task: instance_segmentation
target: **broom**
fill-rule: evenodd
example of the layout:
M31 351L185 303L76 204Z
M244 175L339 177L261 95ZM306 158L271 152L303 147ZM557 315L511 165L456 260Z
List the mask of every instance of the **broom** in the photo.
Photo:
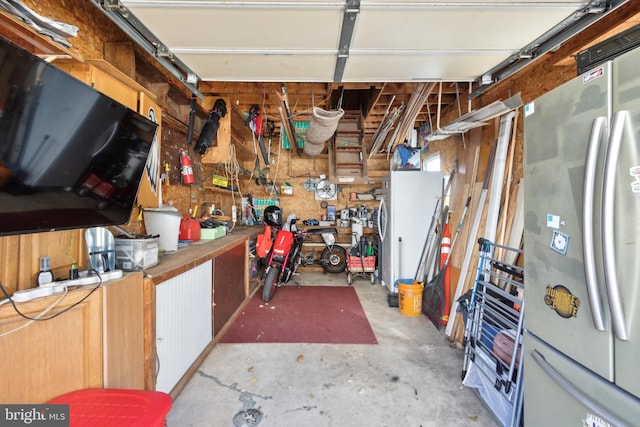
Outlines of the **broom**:
M461 229L469 207L471 198L470 195L467 199L454 236L452 240L450 250L441 269L431 281L423 288L422 307L422 313L427 316L438 330L440 331L445 302L444 281L445 272L448 266L453 250Z

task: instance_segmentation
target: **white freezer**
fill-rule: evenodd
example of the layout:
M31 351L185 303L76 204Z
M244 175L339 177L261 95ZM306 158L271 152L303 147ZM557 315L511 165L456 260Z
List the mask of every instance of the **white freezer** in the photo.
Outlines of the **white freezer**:
M380 207L381 215L387 217L380 220L380 227L386 228L380 232L382 240L382 257L381 273L382 283L392 292L398 292L394 285L397 279L414 279L432 216L438 200L442 195L444 174L437 172L413 171L398 170L389 173L383 180L383 202Z

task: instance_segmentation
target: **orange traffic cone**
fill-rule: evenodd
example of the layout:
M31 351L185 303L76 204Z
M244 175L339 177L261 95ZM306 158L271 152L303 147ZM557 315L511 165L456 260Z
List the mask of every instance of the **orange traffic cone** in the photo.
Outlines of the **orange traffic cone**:
M443 314L441 320L441 325L446 325L449 319L450 303L450 263L446 262L451 249L451 236L448 222L444 226L441 247L441 253L440 268L444 268L446 263L446 269L444 275L443 285L444 289L444 303Z

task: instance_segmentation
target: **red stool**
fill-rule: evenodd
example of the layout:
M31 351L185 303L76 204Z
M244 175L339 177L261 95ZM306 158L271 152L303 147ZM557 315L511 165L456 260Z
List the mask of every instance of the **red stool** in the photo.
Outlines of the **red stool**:
M162 392L124 389L86 389L70 392L59 396L47 402L53 404L70 404L70 427L164 427L167 414L171 408L172 402L171 397L167 394Z

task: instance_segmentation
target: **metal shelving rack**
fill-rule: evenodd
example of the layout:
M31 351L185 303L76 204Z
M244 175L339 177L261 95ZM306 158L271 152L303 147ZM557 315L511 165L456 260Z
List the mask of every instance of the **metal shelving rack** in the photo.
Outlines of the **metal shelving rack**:
M515 265L521 250L495 244L485 239L478 240L480 253L476 280L468 305L468 312L465 322L465 355L462 374L463 384L474 388L493 415L504 426L520 426L522 416L522 378L523 364L521 352L524 317L524 269Z

